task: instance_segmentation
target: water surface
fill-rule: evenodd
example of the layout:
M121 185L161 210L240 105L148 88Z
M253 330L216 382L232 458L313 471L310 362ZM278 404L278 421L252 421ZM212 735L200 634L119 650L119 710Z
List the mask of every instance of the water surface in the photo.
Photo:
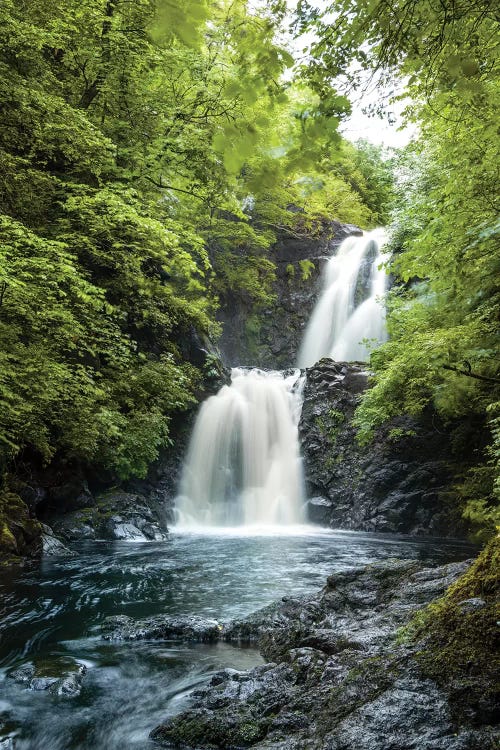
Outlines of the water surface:
M182 644L160 642L112 643L100 639L99 625L108 615L123 614L138 618L157 614L196 614L224 621L245 615L285 595L307 593L321 587L332 572L389 558L417 559L440 562L464 559L474 554L474 548L463 543L443 540L427 540L348 532L313 532L297 528L295 535L245 535L232 532L207 534L174 534L166 543L96 542L75 545L78 557L45 559L40 566L0 572L0 727L16 735L18 750L146 750L155 746L148 738L149 731L168 715L181 709L188 699L189 691L223 666L245 669L261 662L257 650L226 645ZM30 660L41 666L77 662L87 665L81 696L70 699L28 690L7 677L10 671Z

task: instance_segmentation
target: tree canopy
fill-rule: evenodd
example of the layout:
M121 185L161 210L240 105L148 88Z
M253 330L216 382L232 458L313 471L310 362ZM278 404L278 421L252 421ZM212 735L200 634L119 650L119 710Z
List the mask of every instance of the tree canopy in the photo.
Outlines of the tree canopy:
M99 465L119 477L144 475L161 446L168 445L172 416L196 401L204 369L191 355L192 340L217 335L216 311L220 298L230 293L245 297L257 314L272 298L275 268L267 252L279 232L305 230L323 215L367 227L390 223L394 286L389 296L389 341L373 354L374 386L364 399L357 416L361 439L368 439L378 425L401 411L417 414L432 405L450 425L456 418L480 424L471 451L476 473L464 475L460 491L470 517L492 523L494 466L500 455L498 324L499 219L498 214L499 16L491 0L337 0L321 10L302 0L292 15L295 32L311 31L313 40L306 61L298 66L286 46L284 30L291 18L285 2L178 0L93 0L54 2L7 0L0 7L0 234L0 441L3 466L27 448L47 463L59 455ZM419 136L404 152L390 156L369 143L350 144L339 135L339 125L351 109L349 98L369 83L396 89L407 102L406 117L418 125Z
M298 220L286 207L291 203L301 205L310 217L327 212L352 222L378 222L381 202L367 196L371 176L370 155L345 144L337 133L338 121L349 105L344 96L331 96L327 106L306 82L282 77L294 60L277 39L286 8L278 2L253 11L244 0L217 3L157 0L70 0L50 2L7 0L0 7L0 233L0 440L3 465L27 447L46 462L58 455L97 464L119 476L143 475L161 446L168 444L171 416L194 402L203 372L189 360L192 336L216 336L215 312L219 296L229 289L248 297L257 308L269 301L275 268L265 253L279 230Z

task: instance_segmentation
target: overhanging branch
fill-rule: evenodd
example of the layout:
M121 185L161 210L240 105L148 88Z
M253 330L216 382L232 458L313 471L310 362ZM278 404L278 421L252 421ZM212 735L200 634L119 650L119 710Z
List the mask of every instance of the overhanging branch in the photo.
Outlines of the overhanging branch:
M443 365L443 369L450 371L469 377L479 380L493 383L500 384L500 379L481 375L472 372L448 365Z

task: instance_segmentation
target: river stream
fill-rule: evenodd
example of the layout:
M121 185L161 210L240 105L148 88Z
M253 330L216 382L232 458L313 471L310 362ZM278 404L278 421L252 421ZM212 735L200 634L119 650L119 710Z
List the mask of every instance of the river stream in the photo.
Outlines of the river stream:
M322 586L329 573L393 557L441 562L465 559L474 553L472 546L454 541L391 537L364 533L310 531L306 528L287 535L191 534L172 534L167 543L97 542L74 545L79 555L71 558L47 558L39 565L0 572L1 631L0 636L0 727L17 737L16 748L35 750L116 750L144 750L155 747L147 735L161 720L185 707L190 691L221 667L249 668L262 661L256 649L219 644L214 645L156 642L112 643L101 638L99 627L106 616L120 614L139 617L163 613L208 616L221 622L246 615L283 596L310 592ZM13 669L30 661L46 672L77 662L87 667L80 696L71 698L28 689L8 676Z

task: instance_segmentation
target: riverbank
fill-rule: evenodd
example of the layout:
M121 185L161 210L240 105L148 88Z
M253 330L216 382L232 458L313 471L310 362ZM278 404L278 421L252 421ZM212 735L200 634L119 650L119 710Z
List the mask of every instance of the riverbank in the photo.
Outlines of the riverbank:
M415 561L391 560L331 575L321 592L300 598L286 598L249 618L226 627L220 636L224 639L258 643L266 664L245 672L229 669L214 675L209 685L192 693L192 707L154 729L152 738L168 748L252 748L283 750L411 750L492 750L498 746L498 692L495 673L499 666L494 644L498 644L498 574L500 547L495 539L474 563L467 561L431 568Z
M217 633L229 636L229 623L253 621L252 614L284 597L294 601L316 594L328 577L399 559L408 564L430 566L458 563L477 554L475 546L449 540L310 529L308 534L261 536L226 534L171 534L162 542L90 541L68 544L76 556L56 556L0 572L0 598L3 608L0 637L0 740L12 738L16 750L38 750L47 746L54 750L145 750L156 746L148 736L154 728L188 707L192 690L206 684L221 670L232 669L244 674L266 661L259 653L257 640L242 639L234 629L232 639L200 642L180 630L159 632L131 640L110 637L110 616L135 629L141 621L150 620L179 627L196 618L218 622Z

